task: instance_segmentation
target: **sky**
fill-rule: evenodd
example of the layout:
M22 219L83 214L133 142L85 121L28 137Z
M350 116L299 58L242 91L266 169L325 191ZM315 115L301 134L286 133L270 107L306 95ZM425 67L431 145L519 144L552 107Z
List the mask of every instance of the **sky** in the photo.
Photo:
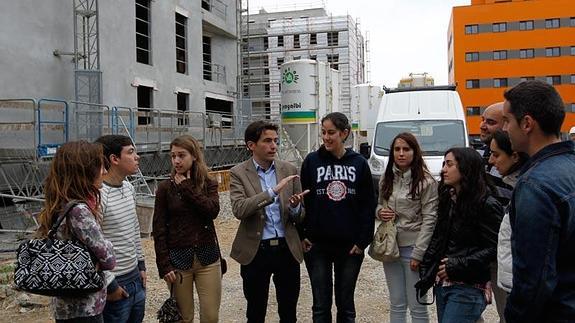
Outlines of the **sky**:
M380 86L395 87L401 78L408 76L410 72L417 73L427 72L434 78L436 86L447 84L448 75L447 68L447 30L453 6L469 5L471 0L327 0L323 1L301 0L249 0L250 13L262 7L269 11L275 11L308 8L312 5L319 8L323 4L328 12L334 15L343 15L348 14L360 22L360 28L364 36L368 34L370 55L370 80L372 84Z

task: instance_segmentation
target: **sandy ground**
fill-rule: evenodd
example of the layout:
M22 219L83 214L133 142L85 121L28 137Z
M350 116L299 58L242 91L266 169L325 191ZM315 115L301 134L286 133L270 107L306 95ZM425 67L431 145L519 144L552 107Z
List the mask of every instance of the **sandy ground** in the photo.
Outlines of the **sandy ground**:
M366 256L359 278L355 296L357 317L357 322L389 322L389 306L388 293L382 264ZM245 315L246 303L243 295L238 263L226 256L228 263L228 270L223 279L223 286L222 301L220 311L220 322L245 322ZM167 297L169 292L164 281L158 277L156 266L152 239L144 239L143 243L146 256L146 262L148 270L148 280L146 312L145 322L156 322L155 313ZM15 297L13 296L0 301L0 322L53 322L50 312L49 307L36 307L25 313L21 313L20 306L14 305ZM222 196L222 210L216 224L218 234L224 255L228 255L239 222L231 216L225 192ZM308 275L303 263L301 269L302 284L298 307L298 319L302 322L311 322L311 312L312 298ZM271 284L268 310L266 322L279 322L277 314L277 304L275 300L275 290ZM494 305L489 305L483 315L485 322L499 322ZM429 306L431 321L436 322L435 306ZM197 314L195 321L199 322ZM335 318L335 304L333 311Z

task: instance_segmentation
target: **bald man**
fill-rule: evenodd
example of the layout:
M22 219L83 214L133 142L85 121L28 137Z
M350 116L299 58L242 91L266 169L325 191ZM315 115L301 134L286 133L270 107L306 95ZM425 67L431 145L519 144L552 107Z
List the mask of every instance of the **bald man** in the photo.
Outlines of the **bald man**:
M485 144L485 148L483 151L483 157L486 162L486 165L488 165L487 161L491 153L489 146L495 132L503 128L503 102L499 102L491 105L487 107L484 111L482 116L482 120L480 124L480 140ZM489 165L487 169L490 169Z

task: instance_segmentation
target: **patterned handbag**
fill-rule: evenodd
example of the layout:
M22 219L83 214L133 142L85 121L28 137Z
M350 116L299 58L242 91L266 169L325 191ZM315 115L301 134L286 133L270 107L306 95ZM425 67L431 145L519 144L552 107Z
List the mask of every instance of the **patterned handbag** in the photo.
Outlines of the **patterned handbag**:
M157 312L157 318L160 323L168 323L177 322L183 320L183 318L178 308L175 296L173 294L173 288L175 283L172 283L170 287L170 298L166 299L160 308ZM180 275L180 284L183 278L180 273L176 272L176 275Z
M48 296L62 296L66 297L81 296L101 290L105 284L103 273L97 270L89 250L83 243L76 239L64 240L56 239L56 233L60 225L74 206L81 202L75 201L70 201L48 233L48 237L41 239L32 239L21 244L17 251L17 260L14 275L14 281L16 288L30 293Z

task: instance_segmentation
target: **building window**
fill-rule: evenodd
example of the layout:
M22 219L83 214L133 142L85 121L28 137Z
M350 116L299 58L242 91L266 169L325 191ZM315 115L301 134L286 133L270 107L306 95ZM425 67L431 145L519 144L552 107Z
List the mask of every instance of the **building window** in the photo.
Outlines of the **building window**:
M481 114L481 108L478 106L469 106L471 107L466 107L466 112L467 116L480 116Z
M467 52L465 58L466 62L472 62L479 61L479 53L477 52Z
M245 96L249 96L249 86L243 86L243 95Z
M212 65L211 44L211 38L207 36L203 36L202 38L203 42L203 79L211 81L212 79Z
M545 22L545 28L550 29L555 28L559 28L560 26L560 19L558 18L555 18L551 19L546 19Z
M338 63L339 59L339 55L337 54L327 54L327 61L330 65L330 67L337 70L339 69L339 65Z
M189 94L180 92L178 92L177 95L177 110L182 113L182 117L178 117L178 125L188 125L189 123L189 116L185 116L185 112L189 111Z
M201 3L201 7L206 10L209 11L210 11L211 8L209 0L202 0Z
M520 82L528 81L533 80L534 80L536 79L532 76L525 76L520 78Z
M493 54L493 60L506 60L507 58L507 51L505 50L501 50L497 51L494 51Z
M507 26L505 22L501 22L499 23L493 23L492 27L492 31L497 33L498 32L506 32L507 30L506 28Z
M269 68L264 68L264 75L269 75Z
M294 48L300 48L300 39L299 35L294 35Z
M278 70L284 62L286 60L282 57L278 57L277 60L277 62Z
M153 97L153 87L139 86L137 88L137 96L138 118L138 125L147 125L151 123L151 119L150 116L152 107Z
M264 37L263 40L263 49L266 50L269 48L269 41L268 37Z
M561 76L559 75L554 75L550 76L547 76L546 79L547 83L551 84L552 85L560 85L561 83Z
M560 56L560 47L550 47L545 49L546 57L556 57Z
M135 4L136 30L136 56L137 62L151 65L151 52L150 39L151 35L150 30L150 0L136 0Z
M479 88L480 84L478 79L472 79L470 80L466 80L466 88L468 89Z
M181 14L175 13L175 21L176 43L176 72L184 74L187 72L187 41L186 43L187 18Z
M477 34L478 32L478 25L476 24L474 25L466 25L465 28L465 34Z
M493 81L493 87L498 88L502 87L506 87L508 86L508 82L507 78L495 78Z
M338 46L338 32L328 32L327 34L327 38L328 46Z
M284 36L278 36L277 46L279 47L283 47L284 45Z
M534 21L532 20L528 20L530 21L521 21L520 20L519 29L523 31L526 30L533 30L534 28Z
M317 60L317 55L310 55L309 58L311 60Z
M520 59L534 58L534 49L521 49L520 52Z
M310 45L316 45L317 43L317 35L316 33L312 33L311 35L310 33Z

